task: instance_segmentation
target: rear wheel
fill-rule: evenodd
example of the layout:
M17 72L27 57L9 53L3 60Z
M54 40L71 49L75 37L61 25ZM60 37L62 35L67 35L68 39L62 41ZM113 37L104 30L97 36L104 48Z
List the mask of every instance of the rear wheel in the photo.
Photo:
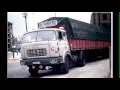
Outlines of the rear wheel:
M78 56L78 59L76 63L76 66L81 67L85 65L86 57L85 59L85 54L82 50Z
M103 48L103 56L105 59L109 58L109 48L105 48L104 50Z

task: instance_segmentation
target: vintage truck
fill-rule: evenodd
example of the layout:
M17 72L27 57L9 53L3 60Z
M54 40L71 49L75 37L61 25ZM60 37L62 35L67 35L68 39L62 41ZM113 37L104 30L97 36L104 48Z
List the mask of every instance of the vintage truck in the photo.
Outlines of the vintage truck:
M76 20L66 17L52 17L48 19L38 23L38 29L34 31L28 32L23 35L23 43L21 47L21 55L22 59L20 62L22 66L26 65L31 75L37 75L39 69L43 70L51 67L54 71L58 71L61 73L65 74L69 72L70 67L74 66L72 65L80 66L84 66L86 62L87 59L94 56L101 55L107 58L109 55L109 48L111 40L111 35L110 30L106 29L102 27L95 26L87 23Z

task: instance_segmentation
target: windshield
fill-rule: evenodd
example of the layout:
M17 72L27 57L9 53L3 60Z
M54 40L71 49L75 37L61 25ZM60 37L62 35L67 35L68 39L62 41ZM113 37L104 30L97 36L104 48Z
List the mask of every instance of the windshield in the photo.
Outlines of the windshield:
M55 33L56 32L52 30L50 31L37 31L28 33L23 36L23 43L35 42L40 41L46 41L50 40L48 41L56 40Z

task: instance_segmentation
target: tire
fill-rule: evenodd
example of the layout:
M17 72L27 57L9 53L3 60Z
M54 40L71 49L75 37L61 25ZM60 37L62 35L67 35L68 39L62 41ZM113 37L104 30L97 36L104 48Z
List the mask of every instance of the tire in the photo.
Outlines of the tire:
M53 71L59 73L63 74L67 74L69 71L69 57L67 55L65 58L65 62L57 66L53 67Z
M106 59L109 58L109 48L106 48L103 53L104 55L102 56Z
M76 66L81 67L85 66L86 58L85 59L85 54L82 50L78 56L78 59L76 63Z
M65 63L61 65L60 68L62 74L67 74L69 71L69 65L68 67L67 63Z
M57 65L55 66L53 66L53 71L54 73L58 73L59 69L59 66Z

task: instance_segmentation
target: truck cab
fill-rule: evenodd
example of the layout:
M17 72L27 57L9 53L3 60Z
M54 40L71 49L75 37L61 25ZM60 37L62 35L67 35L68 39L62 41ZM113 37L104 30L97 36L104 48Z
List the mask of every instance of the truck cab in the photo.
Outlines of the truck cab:
M46 66L51 66L56 72L59 68L62 73L68 73L69 69L68 63L69 63L68 59L70 59L70 55L71 56L69 44L67 38L66 31L62 29L54 28L45 28L43 29L37 29L39 30L29 32L24 34L23 37L22 42L23 42L21 46L21 56L22 60L20 62L22 66L25 65L27 65L29 67L29 71L32 75L36 75L39 69L43 69L42 70L46 69Z

